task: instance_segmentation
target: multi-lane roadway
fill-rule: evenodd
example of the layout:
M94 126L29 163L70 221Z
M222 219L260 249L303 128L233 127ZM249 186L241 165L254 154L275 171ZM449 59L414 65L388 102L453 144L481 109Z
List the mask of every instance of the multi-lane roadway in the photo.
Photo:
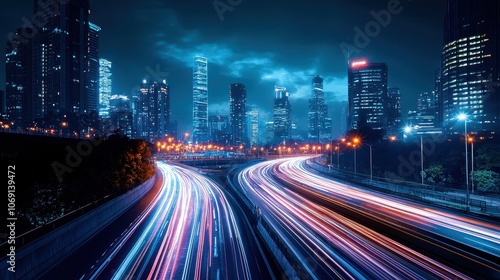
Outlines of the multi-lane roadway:
M78 278L83 279L273 279L249 228L241 218L230 199L215 182L191 169L159 162L158 167L163 176L163 183L158 193L140 215L115 237L110 244L93 248L91 256L99 256L83 269ZM81 252L77 257L73 256L72 260L90 258ZM46 274L45 278L57 276L58 270ZM75 266L81 266L87 262L83 262ZM108 234L115 234L112 229ZM106 229L100 234L106 234Z
M469 279L473 278L500 279L500 225L496 223L435 208L380 193L369 191L337 182L323 177L307 167L305 157L263 162L244 169L238 175L238 184L247 197L262 211L262 218L266 220L281 237L284 243L294 255L293 261L298 260L311 279L331 279L335 278L354 279Z

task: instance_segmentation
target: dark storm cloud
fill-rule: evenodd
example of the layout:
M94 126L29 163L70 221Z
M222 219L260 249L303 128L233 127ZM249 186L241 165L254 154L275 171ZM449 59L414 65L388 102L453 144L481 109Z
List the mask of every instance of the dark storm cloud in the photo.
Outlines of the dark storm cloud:
M214 1L160 1L156 0L136 1L93 1L91 20L102 27L100 54L113 62L113 92L130 94L144 77L151 76L148 69L157 69L168 74L167 79L172 91L172 118L180 121L181 129L191 129L192 72L191 68L194 54L201 54L209 58L209 104L211 113L228 113L228 83L241 82L247 85L249 104L257 105L269 119L271 115L275 85L287 87L291 94L294 118L304 130L306 125L307 103L310 93L310 75L319 74L325 78L325 95L332 111L339 112L338 104L347 98L347 61L340 46L342 42L355 46L356 26L363 30L368 23L374 21L373 14L385 9L392 0L319 1L289 0L268 1L243 0L231 10L224 13L222 21L213 5ZM403 95L403 112L413 108L418 93L433 89L433 70L439 66L444 1L417 1L401 0L399 4L403 9L399 14L393 14L386 27L382 27L376 36L371 37L368 45L360 49L358 56L377 62L386 62L389 67L389 85L401 87ZM9 31L16 27L9 23ZM21 4L5 4L13 7ZM334 114L334 123L339 118Z

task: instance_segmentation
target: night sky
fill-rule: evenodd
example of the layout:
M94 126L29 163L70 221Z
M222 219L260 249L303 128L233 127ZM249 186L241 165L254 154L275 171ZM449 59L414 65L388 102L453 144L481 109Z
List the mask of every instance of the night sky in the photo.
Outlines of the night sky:
M179 120L179 131L191 131L192 97L192 64L194 54L202 54L209 59L209 114L228 114L229 84L239 82L246 84L249 105L257 105L260 109L262 122L271 120L275 85L288 87L292 100L293 119L303 131L307 129L307 99L311 96L310 75L320 74L325 80L325 95L334 123L335 137L340 125L340 102L347 100L347 60L340 47L342 42L354 46L355 26L364 30L366 25L375 18L369 13L387 9L388 3L397 0L332 0L328 1L308 0L221 0L220 3L236 4L231 11L226 11L221 19L213 5L214 1L105 0L92 2L91 21L102 28L100 35L100 56L113 62L113 93L131 95L143 79L154 76L166 79L171 89L172 120ZM416 108L416 100L419 93L434 89L434 69L439 68L445 8L445 0L400 0L402 12L392 15L391 19L358 55L373 62L386 62L389 68L389 87L401 87L403 116L409 110ZM22 17L31 18L34 2L30 0L16 1L2 1L0 15L0 34L4 34L4 43L8 33L23 25ZM0 63L0 89L5 89L5 58ZM5 47L0 52L4 56Z

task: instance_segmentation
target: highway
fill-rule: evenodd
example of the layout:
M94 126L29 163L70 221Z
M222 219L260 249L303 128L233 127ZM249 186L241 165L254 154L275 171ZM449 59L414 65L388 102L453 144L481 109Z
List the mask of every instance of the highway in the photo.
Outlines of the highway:
M85 249L98 256L81 273L77 279L273 279L250 232L239 215L239 209L234 209L229 199L216 183L192 169L158 162L158 167L163 176L163 183L158 193L141 213L123 230L113 238L111 244ZM61 270L57 268L43 277L47 280L55 275L60 276ZM72 259L86 259L85 253L77 253ZM105 236L107 230L103 230Z
M305 278L318 279L431 279L500 279L500 227L498 223L459 214L379 193L343 184L321 176L306 166L307 157L272 160L242 169L238 177L238 183L242 190L255 205L261 209L263 218L276 230L308 274Z

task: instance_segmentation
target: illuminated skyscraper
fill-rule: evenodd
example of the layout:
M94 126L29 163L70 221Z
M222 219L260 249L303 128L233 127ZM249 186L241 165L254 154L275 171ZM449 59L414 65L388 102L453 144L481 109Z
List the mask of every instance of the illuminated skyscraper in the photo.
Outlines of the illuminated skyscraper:
M401 92L399 88L394 87L392 88L388 88L387 113L387 133L391 135L395 135L402 130L402 125L401 101Z
M230 92L230 122L231 144L236 145L245 144L247 139L246 134L246 104L247 96L245 84L239 83L234 84L230 84L229 88Z
M291 139L292 114L292 110L289 98L290 94L285 87L275 87L275 94L273 115L274 125L274 137L276 143L282 143L287 141Z
M259 111L257 106L252 106L248 112L247 111L248 118L247 122L249 125L249 131L248 135L249 135L250 146L257 145L259 141Z
M226 115L210 115L209 118L209 128L210 136L211 140L214 144L225 145L229 144L231 139L231 135L229 132L229 117Z
M266 144L272 144L274 141L274 122L266 122Z
M165 80L162 82L152 81L148 83L145 79L141 85L138 98L136 99L135 110L137 110L136 115L136 136L147 141L154 142L163 139L165 135L169 133L170 119L170 97L169 86L167 85Z
M374 129L387 129L387 115L388 111L387 100L387 83L388 69L386 64L382 63L370 63L366 61L354 61L349 65L348 74L348 129L356 129L363 125L367 125Z
M113 95L109 97L109 116L110 120L111 132L115 132L117 131L121 134L129 137L130 139L132 136L132 120L131 103L130 99L124 95Z
M464 113L468 115L468 127L470 131L493 131L500 132L500 98L499 89L500 75L499 71L500 41L500 2L487 0L448 0L447 11L444 27L444 44L442 52L441 98L440 99L443 116L443 127L446 133L463 133L463 122L457 120L457 115Z
M408 114L406 125L410 126L414 128L417 134L422 134L439 133L441 129L435 129L438 127L437 118L437 98L436 91L429 92L424 92L420 94L417 103L417 111L409 111Z
M35 1L35 7L34 14L39 22L45 22L44 26L39 28L34 39L33 53L34 57L33 61L35 69L34 76L36 94L43 97L43 114L51 112L56 114L69 112L78 114L89 113L98 109L98 88L99 68L98 57L99 27L89 22L90 8L90 0L72 0L63 5L58 5L58 12L47 16L45 13L47 1Z
M6 112L9 116L10 120L15 122L17 126L22 125L28 121L32 121L34 117L33 106L31 73L32 69L32 55L31 57L32 40L21 40L13 42L7 40L6 59ZM15 34L20 34L22 30L18 29Z
M111 78L112 74L111 72L112 64L111 62L105 59L100 59L99 62L100 65L99 72L99 116L105 118L109 117L110 111L110 99L112 92L112 82Z
M331 140L331 119L328 115L328 108L325 103L323 85L323 79L319 76L315 76L312 80L312 96L309 100L309 110L308 114L309 128L309 132L308 134L310 139L316 142L321 142L325 141L327 142Z
M193 77L193 142L198 143L206 142L209 138L208 127L208 63L207 58L200 56L194 56Z
M99 79L100 73L99 50L99 33L102 29L100 27L90 22L89 23L89 28L88 37L87 41L88 45L87 53L85 58L86 64L85 63L86 70L84 70L85 74L85 85L84 110L82 113L87 113L93 111L98 112L99 104Z

